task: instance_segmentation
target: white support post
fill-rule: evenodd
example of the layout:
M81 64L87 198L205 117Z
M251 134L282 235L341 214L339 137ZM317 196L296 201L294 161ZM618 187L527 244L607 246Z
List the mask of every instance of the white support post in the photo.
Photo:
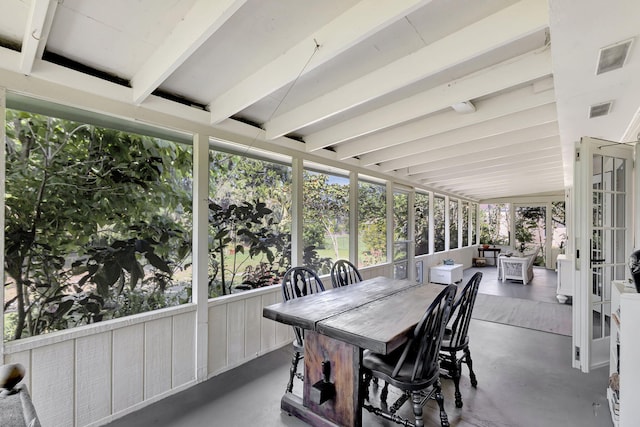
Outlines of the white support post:
M407 257L408 279L412 281L416 281L416 272L415 249L415 190L413 190L408 193L408 214L407 237L408 241L407 250Z
M197 305L196 318L196 380L200 382L206 380L208 375L208 245L208 201L209 197L208 180L208 170L209 136L202 134L194 134L193 139L193 252L193 265L192 288L193 302Z
M303 159L295 156L292 160L292 210L291 215L292 219L291 234L291 266L302 266L304 261L303 254L304 249L303 232L303 191L304 177L303 173L304 169Z
M444 246L446 252L450 249L450 213L449 206L450 200L448 195L445 195L444 199L445 199L444 209L445 229L444 237L445 239L445 244Z
M458 233L458 248L461 248L463 245L463 240L462 236L463 232L463 227L464 205L462 201L463 200L458 199L457 201L458 205L458 219L457 217L458 223L457 231Z
M5 132L6 110L6 89L0 86L0 141L3 141L0 145L0 193L3 197L0 203L0 223L5 225L5 205L4 201L6 176L6 155L4 142L6 137ZM5 243L4 226L0 231L0 260L2 265L5 265ZM0 298L3 302L0 311L0 330L4 331L4 285L0 290ZM4 340L0 340L0 364L4 364ZM1 275L2 279L2 283L6 283L6 281L3 268Z
M429 201L428 222L429 220L428 229L429 227L428 233L429 239L428 246L428 253L432 255L435 251L435 235L434 212L434 193L429 191Z
M393 183L387 180L386 187L386 197L387 201L386 208L386 215L387 219L386 223L387 243L387 262L391 265L392 277L393 277L394 268L393 263L394 235L394 204Z
M358 208L358 173L353 171L349 172L349 250L349 259L354 265L358 266L358 236L359 232L358 225L358 219L359 215Z

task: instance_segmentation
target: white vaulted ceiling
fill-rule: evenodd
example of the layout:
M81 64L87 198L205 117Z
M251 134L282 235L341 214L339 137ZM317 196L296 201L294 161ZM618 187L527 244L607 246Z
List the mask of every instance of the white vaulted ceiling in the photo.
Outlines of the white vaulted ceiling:
M637 118L640 95L640 58L637 19L640 14L640 2L633 0L601 2L576 0L320 0L63 0L0 0L0 75L0 87L7 73L20 73L33 81L42 80L150 110L204 117L209 127L227 131L241 125L255 127L257 137L269 144L283 145L376 172L392 175L423 188L456 194L476 200L560 192L572 182L573 143L585 135L622 142L636 140L639 126ZM595 75L599 49L629 39L635 39L624 67L605 74ZM588 119L590 105L613 100L610 115ZM476 111L458 113L451 106L470 101Z

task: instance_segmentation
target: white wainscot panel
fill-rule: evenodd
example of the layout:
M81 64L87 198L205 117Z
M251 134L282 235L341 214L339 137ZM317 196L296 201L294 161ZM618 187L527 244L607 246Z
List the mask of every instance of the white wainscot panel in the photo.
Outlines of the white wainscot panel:
M112 362L111 339L112 335L109 331L94 335L78 338L76 342L76 425L83 426L110 415L112 406L111 397L111 383L112 377L111 370Z
M244 353L245 358L258 357L261 352L261 328L260 326L262 322L262 299L260 295L256 296L245 300L245 355Z
M42 426L69 426L74 418L73 388L74 384L74 341L72 340L40 347L32 350L32 367L31 376L32 388L31 393L33 402Z
M209 308L208 323L209 330L208 349L208 374L210 375L219 371L227 366L227 304L221 304Z
M144 368L144 324L137 324L113 331L113 412L116 413L126 409L139 403L143 400Z
M195 326L196 316L194 312L178 315L173 317L173 377L172 381L173 387L179 386L195 379Z
M245 319L245 301L243 300L228 303L227 310L228 344L228 366L235 366L244 359L245 353L245 332L246 328Z
M163 318L150 321L145 323L145 363L144 398L148 399L165 392L171 389L172 371L172 318Z
M276 297L274 293L270 293L262 295L262 306L260 314L261 318L261 348L263 352L267 351L276 347L276 323L272 320L262 317L262 308L266 306L271 305L276 303Z

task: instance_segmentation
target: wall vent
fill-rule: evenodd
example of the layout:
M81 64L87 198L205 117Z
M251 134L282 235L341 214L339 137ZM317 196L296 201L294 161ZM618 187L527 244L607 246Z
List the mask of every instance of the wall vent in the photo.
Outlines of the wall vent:
M589 118L593 118L607 115L611 112L612 103L611 101L603 103L597 104L590 106L589 114Z
M597 75L623 67L629 52L633 39L629 39L601 49L600 48L596 73Z

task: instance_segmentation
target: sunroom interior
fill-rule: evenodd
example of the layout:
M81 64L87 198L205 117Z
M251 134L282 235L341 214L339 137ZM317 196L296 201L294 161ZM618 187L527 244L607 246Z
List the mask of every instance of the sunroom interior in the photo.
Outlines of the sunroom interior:
M19 363L26 368L25 381L43 426L102 425L291 344L292 329L262 317L262 307L282 300L277 279L255 273L247 283L224 282L225 261L231 254L265 256L270 251L261 243L280 241L281 266L314 262L325 278L331 261L348 258L359 266L364 277L400 277L428 283L428 268L452 260L470 269L485 242L506 252L526 252L515 227L519 207L538 207L546 210L546 233L551 234L551 209L558 204L565 206L566 231L560 248L549 238L535 250L543 251L545 268L554 270L561 251L568 263L567 296L580 287L578 252L588 239L577 239L590 208L581 192L590 185L576 166L578 148L583 137L602 146L626 146L633 157L640 130L640 50L636 20L640 2L622 0L603 4L578 0L0 0L0 110L4 286L2 364ZM51 283L37 285L34 270L17 274L27 258L16 248L42 229L27 220L35 216L32 201L43 202L44 187L35 186L25 171L37 167L43 175L55 167L67 176L91 175L91 186L109 180L138 190L136 196L116 194L111 187L82 187L62 179L48 190L53 212L41 211L48 228L63 229L74 243L57 236L64 246L75 244L87 251L64 260L55 271L75 279L57 289L54 299ZM156 239L117 234L147 265L120 266L114 280L101 276L117 232L127 229L142 233L137 216L145 200L185 227L179 274L170 268ZM244 194L256 225L260 202L285 226L284 234L250 234L256 238L250 246L221 240L221 227L216 235L211 224L229 222L231 195ZM148 304L140 313L119 308L122 317L102 314L115 306L103 301L111 289L133 289L152 269L163 289L181 302L171 307ZM485 240L481 206L503 206L502 240ZM628 196L627 242L622 245L627 258L632 247L638 247L636 177ZM72 327L62 328L61 305L76 315ZM41 298L39 307L34 294L19 304L18 288L33 289ZM180 183L171 195L158 191L157 182ZM51 261L62 254L41 240L38 255L50 250ZM567 368L589 369L567 355ZM122 209L118 197L130 196L136 202ZM326 237L327 251L318 247L318 233ZM212 293L210 284L222 276L222 284ZM82 217L97 216L85 230ZM145 223L146 232L167 224ZM71 148L67 158L54 160L55 155ZM574 322L582 320L574 302ZM26 312L39 309L39 321Z

